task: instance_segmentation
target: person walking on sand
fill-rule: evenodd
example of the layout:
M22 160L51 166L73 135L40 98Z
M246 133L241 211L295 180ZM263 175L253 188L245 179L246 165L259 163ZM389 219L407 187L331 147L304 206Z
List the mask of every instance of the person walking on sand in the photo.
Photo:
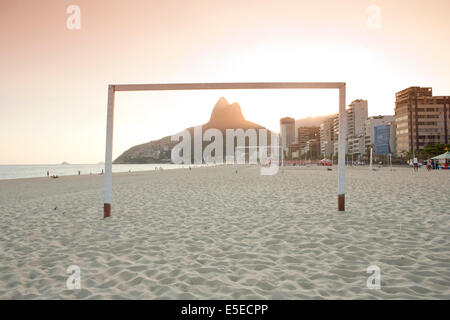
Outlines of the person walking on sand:
M418 172L419 164L418 166L418 161L417 157L414 157L413 161L413 165L414 171Z
M50 175L49 170L47 170L47 177L51 176Z

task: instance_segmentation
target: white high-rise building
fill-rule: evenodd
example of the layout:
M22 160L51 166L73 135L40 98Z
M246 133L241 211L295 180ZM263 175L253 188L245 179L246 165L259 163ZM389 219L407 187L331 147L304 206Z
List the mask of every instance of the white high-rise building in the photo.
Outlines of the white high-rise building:
M365 154L365 123L368 117L368 101L366 100L359 99L353 101L349 106L347 110L347 153L352 154L357 154L361 155Z
M358 99L354 101L349 105L345 115L346 116L347 124L346 149L346 154L365 155L365 122L368 116L368 104L367 100ZM338 153L339 124L339 123L339 115L333 118L333 142L332 146L334 156Z
M339 132L339 115L337 115L337 116L333 118L333 131L334 137L333 139L334 143L333 147L334 155L338 155L339 143L338 144ZM346 144L346 151L347 149L347 142Z
M326 158L331 158L334 153L334 147L335 137L334 126L335 118L337 118L337 116L333 116L320 124L320 150L322 156Z

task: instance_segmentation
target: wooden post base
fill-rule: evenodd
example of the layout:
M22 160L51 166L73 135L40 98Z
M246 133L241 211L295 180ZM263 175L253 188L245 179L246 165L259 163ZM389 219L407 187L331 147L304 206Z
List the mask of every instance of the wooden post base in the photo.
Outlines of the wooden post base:
M338 195L338 210L341 211L345 211L345 194L340 194L342 195Z
M111 215L111 204L109 204L105 203L104 206L104 218L110 217Z

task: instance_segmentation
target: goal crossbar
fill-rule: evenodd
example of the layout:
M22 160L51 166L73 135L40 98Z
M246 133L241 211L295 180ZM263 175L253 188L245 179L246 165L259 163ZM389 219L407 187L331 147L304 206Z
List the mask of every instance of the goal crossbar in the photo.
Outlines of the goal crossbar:
M346 82L238 82L236 83L178 83L156 84L126 84L108 85L107 117L105 159L104 192L104 218L111 216L111 205L112 199L111 195L112 187L112 158L113 136L114 109L115 91L144 91L183 90L225 90L230 89L234 90L245 89L335 89L339 90L339 124L338 147L338 211L345 211L345 138L347 130L347 126L345 114L346 110Z

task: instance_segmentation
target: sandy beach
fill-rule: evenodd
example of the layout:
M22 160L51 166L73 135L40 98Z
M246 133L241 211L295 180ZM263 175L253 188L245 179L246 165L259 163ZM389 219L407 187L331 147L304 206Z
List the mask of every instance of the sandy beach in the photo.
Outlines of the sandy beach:
M383 168L371 173L367 167L347 168L346 212L337 212L337 166L331 172L322 167L287 168L275 176L260 176L258 167L240 166L236 175L232 166L113 174L112 218L103 219L103 177L98 175L8 180L0 181L0 299L391 299L450 299L450 211L448 201L450 172L420 170L417 174L408 168ZM81 290L66 289L67 268L71 265L79 266L81 273ZM381 289L367 289L366 282L369 275L366 270L372 264L381 269Z

